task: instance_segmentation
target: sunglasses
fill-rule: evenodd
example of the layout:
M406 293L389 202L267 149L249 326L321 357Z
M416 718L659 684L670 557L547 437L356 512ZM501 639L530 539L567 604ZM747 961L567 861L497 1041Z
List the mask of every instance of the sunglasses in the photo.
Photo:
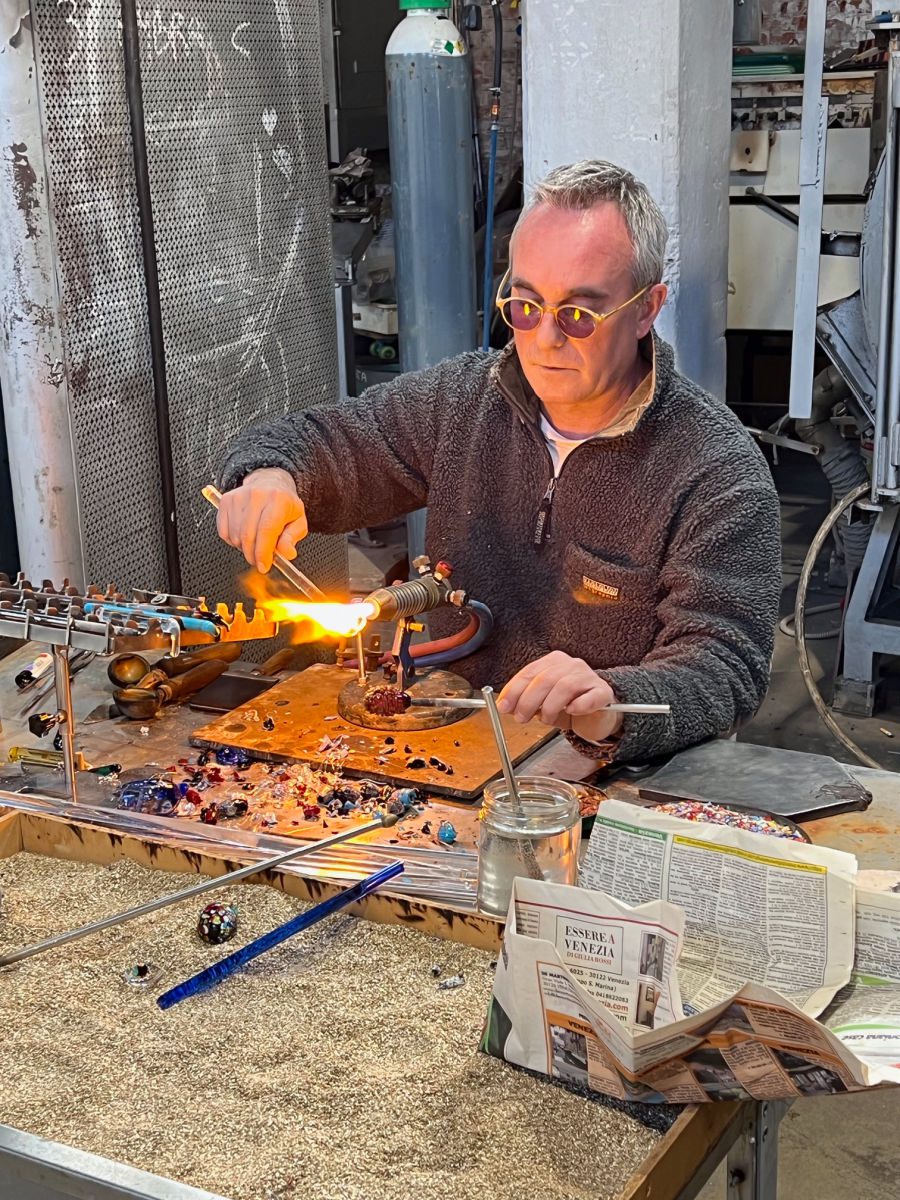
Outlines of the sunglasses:
M605 313L597 313L581 305L567 304L556 306L545 305L531 299L513 296L500 296L512 271L508 269L501 282L496 303L504 321L513 331L528 332L538 329L545 313L552 314L561 332L568 338L583 339L592 336L600 324L637 300L650 289L646 286L615 308Z

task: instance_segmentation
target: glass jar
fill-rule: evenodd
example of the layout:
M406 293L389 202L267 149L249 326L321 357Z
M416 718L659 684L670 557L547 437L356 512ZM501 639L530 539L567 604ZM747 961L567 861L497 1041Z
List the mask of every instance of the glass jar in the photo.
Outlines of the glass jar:
M580 805L577 790L565 781L546 777L524 777L517 780L520 803L518 807L510 797L505 780L496 780L486 785L480 817L477 903L479 911L506 918L514 879L521 876L574 886L577 881L577 861L581 830Z

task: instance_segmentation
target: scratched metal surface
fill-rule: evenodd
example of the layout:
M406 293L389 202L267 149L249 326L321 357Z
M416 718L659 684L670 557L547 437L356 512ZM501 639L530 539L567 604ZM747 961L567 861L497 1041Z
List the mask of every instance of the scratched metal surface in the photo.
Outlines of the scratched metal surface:
M213 513L199 495L230 437L253 421L335 397L336 351L317 0L182 0L139 7L146 126L164 325L184 590L230 601L238 598L239 557L215 539ZM92 579L156 587L165 583L161 504L138 218L124 81L118 0L36 0L32 7L50 172L78 488L88 570ZM302 548L301 565L325 587L346 584L346 548L342 539L313 538Z

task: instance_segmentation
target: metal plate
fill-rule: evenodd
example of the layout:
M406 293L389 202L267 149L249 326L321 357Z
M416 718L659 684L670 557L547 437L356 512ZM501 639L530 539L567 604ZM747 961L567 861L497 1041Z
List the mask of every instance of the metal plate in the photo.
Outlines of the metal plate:
M850 810L864 810L871 802L872 796L854 777L846 767L829 757L746 743L717 740L690 749L676 756L638 788L640 797L659 802L681 799L695 800L732 807L746 807L801 821Z
M251 422L335 398L336 356L317 0L224 0L214 5L187 0L179 6L145 7L139 13L148 152L164 324L183 590L231 602L240 597L241 559L216 539L213 512L200 496L230 438ZM142 263L117 1L37 0L32 6L49 164L73 439L87 569L92 579L158 587L166 584L159 475ZM324 588L346 585L346 548L342 539L313 537L302 548L300 563Z
M191 733L191 745L202 747L235 746L262 760L316 763L334 761L334 755L320 749L323 738L345 738L350 752L341 762L343 773L350 778L362 777L393 784L422 787L431 794L463 801L479 799L487 781L500 774L500 763L486 710L477 710L460 721L438 728L391 733L359 727L336 717L339 692L352 675L335 667L316 665L284 681L248 705L242 707ZM518 765L556 733L535 721L523 726L508 717L502 718L512 761ZM451 776L427 763L432 756L454 768ZM424 759L427 765L419 769L404 769L410 758ZM270 717L275 726L266 731L263 722Z

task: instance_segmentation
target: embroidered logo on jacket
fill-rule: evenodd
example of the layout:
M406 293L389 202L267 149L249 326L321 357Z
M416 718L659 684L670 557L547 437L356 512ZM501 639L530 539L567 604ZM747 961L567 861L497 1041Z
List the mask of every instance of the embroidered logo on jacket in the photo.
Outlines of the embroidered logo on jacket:
M585 590L593 594L609 600L615 601L620 598L620 588L595 580L583 575L582 578L582 585Z

